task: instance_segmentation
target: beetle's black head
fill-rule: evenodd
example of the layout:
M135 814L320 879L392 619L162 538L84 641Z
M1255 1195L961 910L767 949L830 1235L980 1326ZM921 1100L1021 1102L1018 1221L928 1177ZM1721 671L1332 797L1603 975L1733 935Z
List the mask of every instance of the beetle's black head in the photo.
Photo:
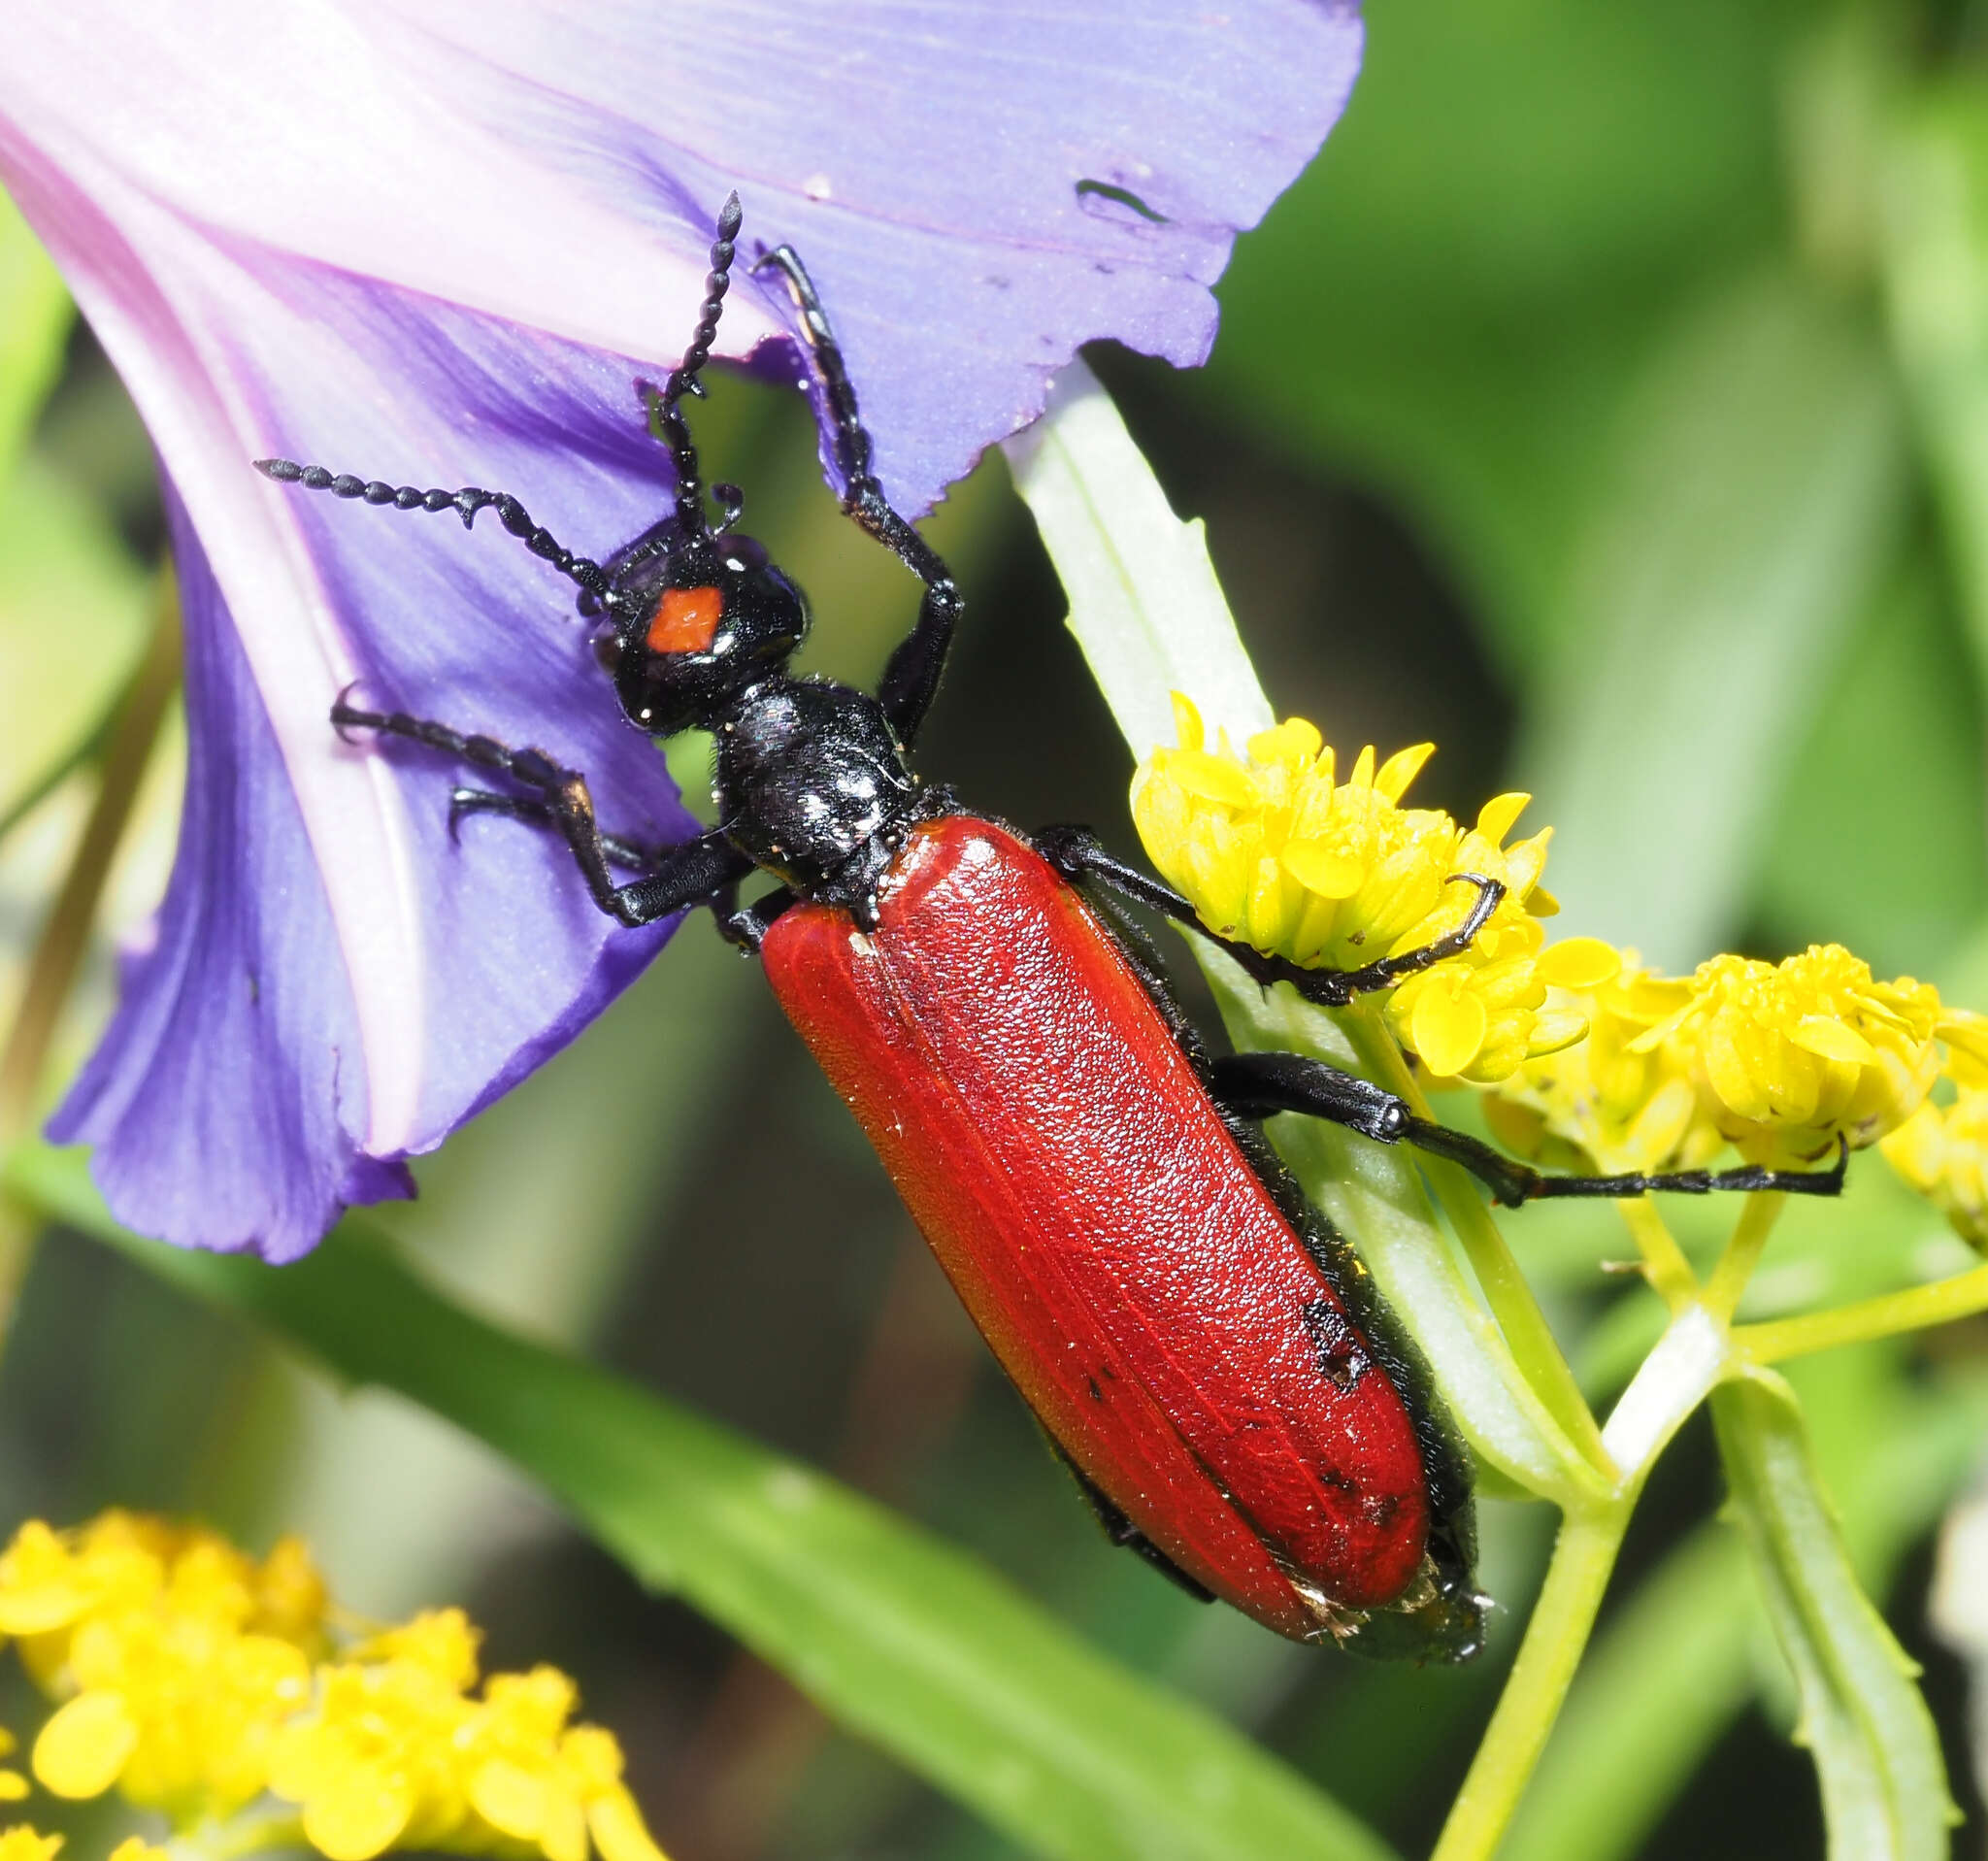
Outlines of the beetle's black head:
M736 708L741 695L779 671L807 633L809 615L804 595L771 562L763 546L748 537L690 527L672 515L605 563L610 588L605 602L583 601L604 622L595 635L595 652L614 679L619 700L631 723L660 737L693 726L712 727Z

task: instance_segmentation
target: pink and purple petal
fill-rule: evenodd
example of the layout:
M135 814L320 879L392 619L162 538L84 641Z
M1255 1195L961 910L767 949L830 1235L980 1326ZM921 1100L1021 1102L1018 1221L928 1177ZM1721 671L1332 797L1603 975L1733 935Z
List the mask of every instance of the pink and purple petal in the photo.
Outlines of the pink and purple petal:
M542 750L589 775L605 823L633 838L668 842L691 832L652 746L621 722L571 612L572 587L486 519L468 537L450 515L381 513L269 484L248 461L275 454L420 486L503 488L581 553L605 556L663 510L667 462L644 431L633 382L670 368L696 314L713 212L734 186L746 204L745 251L788 241L804 253L845 342L888 490L921 509L986 446L1039 413L1049 379L1082 341L1109 336L1183 363L1206 353L1229 244L1300 170L1341 111L1360 55L1358 11L1323 0L1238 0L1219 13L1181 3L1116 12L863 4L556 7L435 0L416 14L318 0L214 0L195 34L168 10L71 0L17 21L0 76L0 177L50 246L149 425L166 468L185 599L192 753L180 860L149 948L130 960L121 1009L53 1128L98 1146L97 1173L123 1220L179 1242L294 1257L349 1203L406 1191L406 1164L570 1038L642 967L671 928L623 933L592 907L562 847L529 825L485 815L447 828L457 766L409 744L340 741L325 719L340 691ZM746 356L787 328L785 297L740 275L717 349Z

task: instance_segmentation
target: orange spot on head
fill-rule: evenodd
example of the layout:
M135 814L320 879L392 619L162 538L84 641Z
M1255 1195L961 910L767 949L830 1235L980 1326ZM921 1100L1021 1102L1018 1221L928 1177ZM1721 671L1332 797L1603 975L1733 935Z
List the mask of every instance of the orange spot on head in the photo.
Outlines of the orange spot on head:
M711 648L723 610L722 593L714 586L666 590L662 593L646 634L646 645L649 651L660 653L705 651Z

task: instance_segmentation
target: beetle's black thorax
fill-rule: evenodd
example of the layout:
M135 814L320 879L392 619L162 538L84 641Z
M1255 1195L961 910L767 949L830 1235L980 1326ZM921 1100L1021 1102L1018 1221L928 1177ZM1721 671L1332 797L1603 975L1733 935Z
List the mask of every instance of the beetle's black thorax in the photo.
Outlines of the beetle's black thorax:
M874 921L877 885L911 825L930 812L926 796L906 766L905 753L876 699L850 687L824 681L797 681L780 676L751 686L717 727L716 796L726 837L739 850L805 896L848 909L862 921Z

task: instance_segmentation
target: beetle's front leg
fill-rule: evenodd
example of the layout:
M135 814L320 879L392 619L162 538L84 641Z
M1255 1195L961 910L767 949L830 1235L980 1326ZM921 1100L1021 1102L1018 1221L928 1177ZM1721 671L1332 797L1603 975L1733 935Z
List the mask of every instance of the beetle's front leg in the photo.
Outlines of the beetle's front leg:
M1407 977L1468 949L1507 894L1503 882L1474 874L1453 874L1449 882L1471 884L1478 894L1463 924L1427 945L1351 971L1303 966L1209 930L1187 898L1109 854L1088 828L1058 825L1036 835L1035 847L1066 879L1094 881L1167 916L1225 950L1258 983L1289 982L1304 998L1330 1008L1344 1007L1360 995L1393 987Z
M495 740L404 714L368 712L348 705L342 697L331 710L331 721L341 729L357 726L403 737L510 777L529 792L520 798L459 788L451 799L451 825L467 813L493 812L551 826L565 840L597 906L626 927L640 927L682 909L713 899L754 869L717 830L653 855L617 836L602 836L584 777L556 763L536 748L513 749ZM650 868L628 883L616 882L610 864Z

